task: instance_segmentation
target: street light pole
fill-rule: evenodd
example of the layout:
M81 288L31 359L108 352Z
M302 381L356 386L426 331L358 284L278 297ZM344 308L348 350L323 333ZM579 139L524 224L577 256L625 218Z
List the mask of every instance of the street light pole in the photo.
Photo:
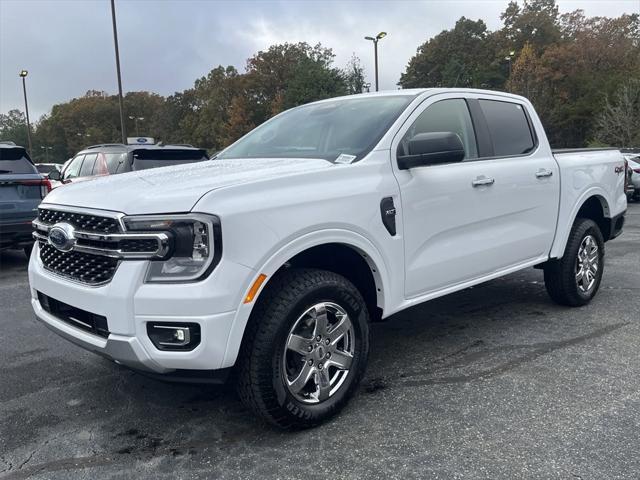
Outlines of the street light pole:
M114 40L116 63L117 76L118 82L119 100L119 104L121 127L121 131L122 143L126 145L126 137L124 117L122 87L121 76L118 41L116 21L115 6L115 1L111 0L112 23L113 27Z
M373 42L374 46L374 54L375 76L375 90L379 92L378 69L378 41L386 36L388 34L385 32L381 32L374 37L368 36L365 37L365 40L369 40Z
M515 54L515 51L510 51L508 56L505 58L508 62L508 66L509 70L508 69L509 75L510 78L512 71L512 58Z
M28 70L20 70L19 75L22 79L24 97L26 118L28 143L29 153L31 156L33 155L32 148L31 132L29 115L27 98L26 87L26 77L28 74Z

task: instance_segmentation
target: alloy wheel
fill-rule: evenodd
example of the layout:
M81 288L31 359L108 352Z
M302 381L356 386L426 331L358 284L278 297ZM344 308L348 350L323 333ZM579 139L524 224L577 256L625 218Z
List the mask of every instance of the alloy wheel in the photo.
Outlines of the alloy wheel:
M299 401L309 404L316 404L326 400L336 393L348 376L353 361L355 350L355 334L352 322L345 309L333 302L320 302L307 309L296 321L287 336L283 358L283 371L285 384L292 395Z
M576 261L575 274L576 283L579 290L584 293L588 293L595 285L599 268L599 258L598 245L595 239L592 235L586 235L582 241L579 248Z

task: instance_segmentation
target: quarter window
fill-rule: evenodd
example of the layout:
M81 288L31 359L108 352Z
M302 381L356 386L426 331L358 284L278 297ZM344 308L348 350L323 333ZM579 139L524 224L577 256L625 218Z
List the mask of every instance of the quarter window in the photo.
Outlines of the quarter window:
M452 132L457 134L460 138L465 150L465 159L473 159L478 157L478 152L475 134L470 114L465 100L461 99L449 99L439 101L431 105L424 110L415 121L404 136L400 144L401 153L408 154L408 142L414 136L421 133L438 132Z
M126 154L122 153L107 153L104 154L106 161L107 169L109 174L114 174L118 172L120 167L124 162L126 158Z
M509 102L490 100L479 100L480 106L485 118L493 143L495 156L509 156L526 154L532 151L535 145L529 124L524 110L522 106L518 104Z

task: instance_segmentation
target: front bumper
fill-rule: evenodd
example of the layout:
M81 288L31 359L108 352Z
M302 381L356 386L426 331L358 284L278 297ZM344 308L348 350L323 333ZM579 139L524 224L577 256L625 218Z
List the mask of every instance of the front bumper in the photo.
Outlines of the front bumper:
M233 262L221 261L212 274L201 282L180 284L153 284L143 283L148 261L123 261L119 266L112 280L106 285L94 287L73 282L51 273L44 269L39 257L39 248L36 244L29 266L29 276L33 309L38 319L56 333L79 346L131 368L153 373L164 374L186 370L210 371L226 367L224 360L229 334L235 320L237 307L241 302L242 291L237 285L244 285L253 273L251 269ZM199 323L201 330L201 343L192 351L175 351L157 350L147 335L147 322L172 322ZM78 328L45 311L39 301L37 292L78 308L107 318L109 334L107 339Z

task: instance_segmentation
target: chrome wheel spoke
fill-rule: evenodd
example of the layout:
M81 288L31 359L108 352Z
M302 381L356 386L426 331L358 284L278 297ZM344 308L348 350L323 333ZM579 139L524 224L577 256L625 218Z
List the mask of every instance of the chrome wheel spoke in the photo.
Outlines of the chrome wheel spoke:
M302 391L312 377L314 373L314 368L305 362L301 370L297 376L293 381L288 382L289 387L293 392L298 393Z
M300 354L305 355L309 352L309 346L311 345L312 339L308 339L295 334L291 334L288 339L287 344L287 348L292 351L296 352Z
M322 303L315 306L314 309L315 324L313 336L316 337L319 335L322 336L326 334L328 321L327 316L326 304Z
M316 376L317 396L319 402L323 401L329 398L331 390L330 380L329 373L327 369L323 369L316 372Z
M336 323L328 334L331 338L331 344L334 345L343 338L346 333L351 329L351 322L348 316L346 314L339 317L338 323Z
M332 365L342 370L348 370L350 367L354 356L350 354L350 353L338 350L334 350L330 358L327 362L328 366Z

